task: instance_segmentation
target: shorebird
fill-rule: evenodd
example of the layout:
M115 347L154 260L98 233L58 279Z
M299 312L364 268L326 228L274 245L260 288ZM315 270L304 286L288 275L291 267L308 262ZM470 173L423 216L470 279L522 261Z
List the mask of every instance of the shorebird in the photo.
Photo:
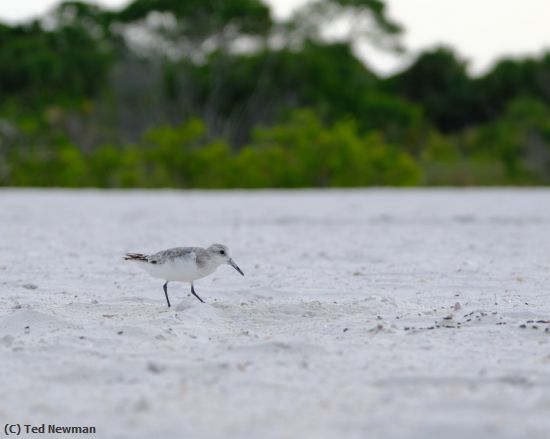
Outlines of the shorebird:
M200 302L205 303L195 292L193 281L207 276L214 272L221 264L228 264L244 276L242 271L233 260L227 246L220 244L214 244L205 249L200 247L178 247L165 250L149 255L138 253L127 253L124 258L126 260L136 261L140 267L153 277L165 280L163 287L168 307L171 306L168 295L167 287L170 281L190 282L191 286L191 292Z

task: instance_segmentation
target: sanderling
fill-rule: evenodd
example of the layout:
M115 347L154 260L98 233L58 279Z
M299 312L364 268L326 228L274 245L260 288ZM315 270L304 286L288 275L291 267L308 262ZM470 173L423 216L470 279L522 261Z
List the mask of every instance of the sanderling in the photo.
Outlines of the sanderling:
M169 281L176 281L189 282L191 285L191 292L200 302L205 303L197 294L194 289L193 281L207 276L212 273L222 264L228 264L237 270L240 274L244 276L244 274L231 257L230 251L225 245L219 244L214 244L205 249L200 247L180 247L164 250L154 254L148 255L137 253L127 253L124 259L138 262L141 268L142 268L153 277L165 280L163 287L169 308L171 305L168 297L167 288Z

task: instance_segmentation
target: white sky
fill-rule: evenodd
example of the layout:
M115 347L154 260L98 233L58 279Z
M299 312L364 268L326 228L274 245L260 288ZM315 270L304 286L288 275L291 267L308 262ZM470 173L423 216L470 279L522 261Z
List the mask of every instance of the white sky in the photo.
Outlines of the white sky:
M497 59L505 55L517 56L538 54L550 48L550 0L387 0L391 16L404 25L406 32L404 40L406 46L413 53L424 48L433 46L439 43L447 44L457 49L459 53L471 61L472 70L476 73L484 71ZM0 0L0 19L9 22L19 21L41 14L55 4L57 0ZM406 63L407 57L398 58L367 49L365 56L369 64L380 72L391 72ZM274 7L276 15L285 16L294 8L308 0L265 0ZM128 0L99 0L101 4L116 7L125 4Z

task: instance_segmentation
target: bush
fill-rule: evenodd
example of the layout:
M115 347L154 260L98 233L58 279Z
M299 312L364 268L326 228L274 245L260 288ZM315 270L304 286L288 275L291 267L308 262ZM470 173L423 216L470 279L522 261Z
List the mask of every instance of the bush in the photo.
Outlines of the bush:
M254 187L257 180L260 186L266 184L277 187L320 187L335 186L412 185L417 183L420 177L419 170L411 156L383 142L380 135L373 132L360 136L354 121L339 122L331 126L324 126L317 116L310 111L302 110L293 113L287 122L268 128L259 129L254 132L251 145L242 151L247 160L241 158L240 174L245 187ZM258 163L262 172L258 176L258 170L250 163ZM243 161L246 167L242 167Z

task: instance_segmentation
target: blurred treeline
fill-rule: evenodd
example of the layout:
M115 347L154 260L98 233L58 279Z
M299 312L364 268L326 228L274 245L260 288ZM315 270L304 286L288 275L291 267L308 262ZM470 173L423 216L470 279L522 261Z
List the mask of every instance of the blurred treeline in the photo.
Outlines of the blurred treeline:
M0 25L0 185L30 186L163 187L194 187L215 188L397 185L485 185L550 183L550 54L539 59L503 60L482 77L471 77L465 61L447 47L420 54L407 69L389 78L377 77L355 54L366 44L382 50L399 51L402 28L388 17L383 0L318 0L305 6L284 22L274 20L268 7L258 0L135 0L122 10L112 11L77 2L65 2L43 18L24 25Z

